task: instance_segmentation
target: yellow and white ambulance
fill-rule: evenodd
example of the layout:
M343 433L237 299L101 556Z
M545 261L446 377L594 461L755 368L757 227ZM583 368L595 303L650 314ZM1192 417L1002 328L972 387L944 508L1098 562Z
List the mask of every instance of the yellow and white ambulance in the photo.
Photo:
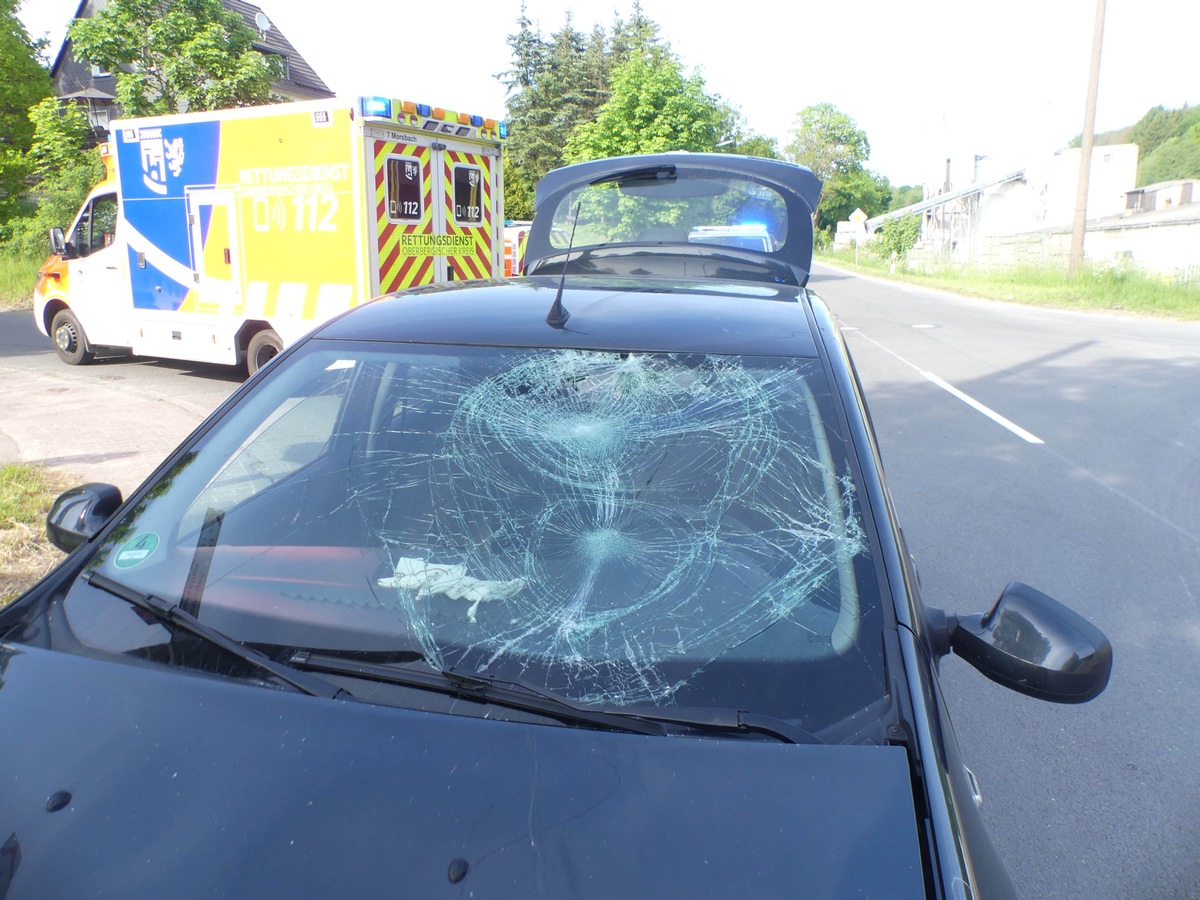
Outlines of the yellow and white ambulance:
M39 329L53 339L59 356L71 365L89 361L99 351L247 366L251 374L280 350L321 322L377 295L421 285L505 276L502 151L507 126L501 121L383 97L365 97L352 102L331 100L114 121L104 148L105 176L90 194L69 232L51 231L54 254L40 270L34 294L34 316Z

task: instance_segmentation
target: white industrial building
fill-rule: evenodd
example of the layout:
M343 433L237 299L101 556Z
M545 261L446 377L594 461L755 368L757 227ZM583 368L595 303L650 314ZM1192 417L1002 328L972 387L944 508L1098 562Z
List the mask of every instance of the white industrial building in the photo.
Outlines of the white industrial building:
M922 214L922 235L909 257L910 264L954 263L987 266L1065 262L1069 254L1078 185L1081 150L1073 147L1045 157L976 157L970 161L948 160L944 183L927 189L925 201L858 223L839 223L835 246L870 237L888 220L911 214ZM1137 144L1094 146L1089 178L1084 256L1095 265L1130 265L1190 282L1200 281L1200 179L1175 181L1135 189L1138 157Z

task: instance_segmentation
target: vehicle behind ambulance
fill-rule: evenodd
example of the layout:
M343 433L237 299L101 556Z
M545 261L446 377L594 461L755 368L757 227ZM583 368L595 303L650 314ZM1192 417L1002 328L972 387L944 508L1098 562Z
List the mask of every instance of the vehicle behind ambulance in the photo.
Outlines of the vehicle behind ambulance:
M39 330L51 337L61 358L72 365L88 362L99 352L245 365L251 373L316 325L379 294L422 285L504 277L501 146L506 130L503 122L414 103L371 96L354 102L320 101L115 121L102 152L106 171L67 232L51 230L53 256L42 266L34 292L34 316Z

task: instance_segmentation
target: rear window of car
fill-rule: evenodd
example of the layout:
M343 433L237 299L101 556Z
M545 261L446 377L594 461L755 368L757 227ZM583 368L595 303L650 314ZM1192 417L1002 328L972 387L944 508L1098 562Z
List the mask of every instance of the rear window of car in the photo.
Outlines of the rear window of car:
M553 248L669 243L719 245L765 253L775 252L783 247L788 229L786 202L776 189L747 178L709 174L702 176L686 174L640 178L627 175L620 180L585 185L567 194L554 211L549 241Z
M112 578L161 597L195 596L201 618L244 643L361 651L410 650L437 667L523 680L582 702L632 708L639 704L730 707L766 713L819 729L885 695L879 593L855 480L820 362L810 359L556 350L312 342L263 381L160 481L119 527L91 563ZM203 585L194 583L203 556Z

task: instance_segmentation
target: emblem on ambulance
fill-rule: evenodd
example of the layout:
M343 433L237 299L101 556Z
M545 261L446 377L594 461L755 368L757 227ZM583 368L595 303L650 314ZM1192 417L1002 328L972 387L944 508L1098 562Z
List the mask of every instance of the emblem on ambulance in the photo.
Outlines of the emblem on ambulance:
M162 138L161 129L147 129L140 134L141 162L143 173L143 181L146 187L157 194L166 195L168 188L168 174L177 179L181 174L184 161L184 141L182 137L171 139Z

